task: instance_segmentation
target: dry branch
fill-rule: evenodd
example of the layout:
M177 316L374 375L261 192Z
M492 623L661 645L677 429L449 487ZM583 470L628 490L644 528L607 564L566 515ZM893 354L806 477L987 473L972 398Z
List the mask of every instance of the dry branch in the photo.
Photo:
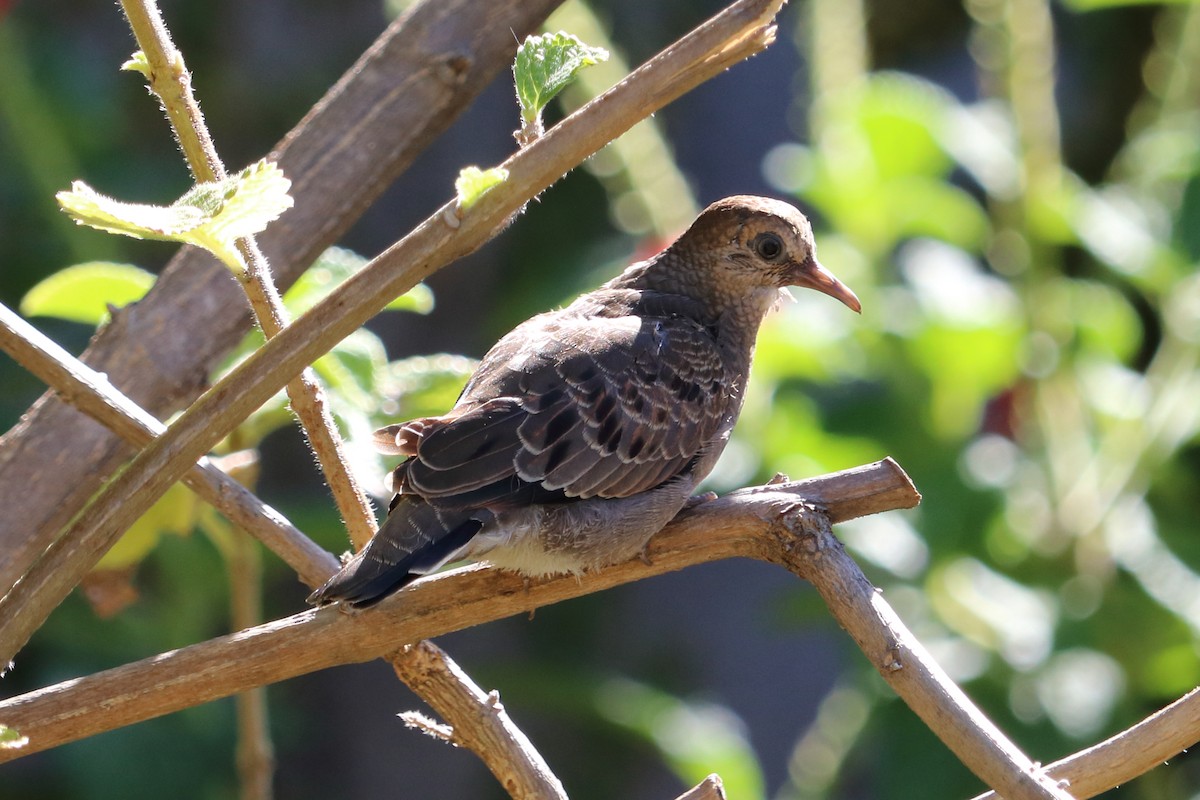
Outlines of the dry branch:
M442 716L451 722L450 729L444 732L450 743L468 748L480 758L514 800L568 800L563 786L522 731L514 724L495 693L485 693L438 647L427 640L403 648L388 659L402 681Z
M388 302L437 269L478 247L523 205L573 167L641 119L737 61L758 52L774 39L772 20L782 0L740 0L650 60L622 82L548 131L545 136L505 161L508 181L487 193L463 216L452 201L293 323L207 392L99 494L86 516L71 526L0 602L0 664L10 660L52 610L127 527L217 441L309 364L380 311Z
M717 774L712 774L699 784L678 797L676 800L726 800L726 795L721 778Z
M511 63L514 37L534 32L559 0L434 0L417 4L391 25L270 155L291 179L295 207L257 238L281 287L289 285L327 247L338 239L387 185L455 120L492 78ZM164 417L193 401L204 390L209 375L250 327L249 311L227 269L197 248L182 248L144 300L119 312L94 339L82 359L150 413ZM46 393L0 441L0 557L0 595L16 582L132 450L106 429ZM54 475L56 480L30 481L29 475Z
M43 381L69 403L110 428L135 446L142 448L167 429L162 423L119 392L104 377L80 362L8 308L0 303L0 347L19 364ZM235 524L251 534L279 556L310 586L320 585L338 566L338 560L291 524L283 515L262 501L206 458L202 458L184 476L183 483Z
M388 660L407 685L453 724L463 744L477 753L514 797L539 798L565 798L560 784L528 740L501 711L486 718L477 713L478 698L487 696L439 649L427 642L391 655ZM125 435L134 445L144 445L165 429L162 424L117 392L100 376L76 360L7 308L0 304L0 347L78 407ZM316 588L336 570L339 562L205 458L185 476L184 483L232 520L243 520L251 531L295 569L310 588ZM269 751L262 745L251 751L252 758L239 757L239 768L256 777L255 786L270 782L262 754ZM239 709L239 724L253 729L265 711L262 695L251 694ZM242 604L250 602L243 592Z
M29 745L19 751L0 751L0 759L11 759L250 689L339 664L363 662L392 653L403 645L636 580L723 558L740 557L779 560L777 526L780 512L795 509L800 499L823 507L834 522L918 503L919 497L905 474L891 459L865 467L806 481L735 494L703 504L681 515L651 542L649 564L636 559L577 579L571 576L527 582L518 576L479 564L421 580L367 612L349 615L334 607L308 611L229 635L15 697L0 703L0 723L13 727L29 738Z
M1200 741L1200 689L1194 689L1183 697L1130 728L1098 744L1048 765L1045 770L1051 777L1063 783L1077 800L1093 797L1152 770ZM974 800L997 800L1001 796L992 791L979 796Z
M537 800L566 800L562 786L528 739L509 719L498 702L486 703L487 696L436 645L421 642L392 655L389 659L400 679L453 724L457 741L477 754L514 798ZM204 182L224 179L226 173L191 91L190 77L153 0L122 0L122 6L147 58L151 87L162 101L195 178ZM373 507L348 466L344 445L316 373L310 366L286 386L291 405L328 484L355 549L364 547L377 530ZM261 688L238 695L239 741L238 762L245 794L269 796L271 775L270 740L265 734L265 695ZM264 257L252 236L236 242L246 269L238 276L261 329L267 339L277 335L290 321ZM258 622L258 618L235 626L242 629ZM237 552L246 553L244 542Z
M1008 800L1035 798L1072 799L987 718L937 664L848 555L830 529L829 519L795 503L792 509L782 509L774 529L780 538L771 558L814 585L839 623L851 635L871 664L963 764L988 785L1001 791Z

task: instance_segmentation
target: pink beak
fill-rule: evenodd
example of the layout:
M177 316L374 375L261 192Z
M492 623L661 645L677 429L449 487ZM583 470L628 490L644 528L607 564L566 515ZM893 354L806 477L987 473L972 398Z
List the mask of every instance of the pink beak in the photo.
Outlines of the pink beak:
M861 304L855 293L811 256L792 273L793 285L815 290L830 296L838 300L855 312L861 313Z

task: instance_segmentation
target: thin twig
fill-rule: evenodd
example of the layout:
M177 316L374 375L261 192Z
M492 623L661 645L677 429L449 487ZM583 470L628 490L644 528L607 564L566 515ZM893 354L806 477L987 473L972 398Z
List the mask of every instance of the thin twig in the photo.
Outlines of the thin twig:
M451 743L470 749L480 758L514 800L568 800L563 786L522 731L514 724L495 693L484 693L443 650L427 640L406 647L388 659L402 681L444 718L452 721L449 733Z
M167 429L163 424L113 387L106 378L80 362L7 307L0 304L0 347L19 364L44 382L72 405L107 426L137 447L144 447ZM182 482L232 522L261 541L294 569L307 585L318 585L338 567L337 559L292 525L281 513L266 504L203 456L183 477Z
M778 560L778 538L771 534L781 511L794 508L799 498L822 506L835 522L887 509L912 507L920 499L904 472L890 459L864 468L706 502L684 513L650 542L648 564L638 559L583 576L525 581L519 576L479 564L422 579L365 613L347 614L334 607L306 611L287 618L33 692L0 702L0 723L17 729L30 740L21 751L0 751L0 759L12 759L256 687L336 665L368 661L394 652L400 646L633 581L732 556Z
M174 46L155 0L121 0L122 7L150 68L148 77L151 89L160 99L194 177L199 183L225 179L227 171L218 155L191 88L191 79L182 55ZM312 369L308 368L286 385L291 404L325 477L352 542L359 549L371 538L376 528L374 512L369 500L348 468L343 444L322 389ZM264 336L269 339L277 334L290 322L265 257L251 236L235 243L246 267L238 276Z
M716 774L711 774L701 783L679 796L676 800L727 800L722 779Z
M509 179L485 195L462 217L452 201L276 336L203 395L99 494L86 516L76 521L0 602L0 663L7 663L105 551L186 469L280 387L398 296L432 272L480 246L508 218L560 176L638 121L738 60L761 50L774 38L772 19L782 0L740 0L643 65L613 89L564 120L504 163Z
M1094 797L1112 788L1123 784L1159 766L1200 741L1200 689L1194 689L1188 694L1135 725L1104 741L1051 764L1044 769L1050 776L1066 785L1076 800ZM978 796L975 800L999 800L1000 796L993 791Z
M274 750L269 731L266 687L258 687L238 694L235 699L237 725L236 760L240 786L240 800L270 800L275 766ZM235 631L251 627L262 622L262 569L258 545L250 538L239 535L218 519L209 519L202 524L224 559L230 586L230 627Z

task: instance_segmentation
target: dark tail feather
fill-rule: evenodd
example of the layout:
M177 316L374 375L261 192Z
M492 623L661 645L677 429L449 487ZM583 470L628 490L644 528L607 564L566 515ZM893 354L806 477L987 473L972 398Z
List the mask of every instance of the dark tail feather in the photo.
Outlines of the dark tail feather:
M308 602L315 605L325 605L341 600L356 608L368 608L419 577L433 571L454 558L464 548L483 525L482 521L468 516L469 512L439 510L422 501L403 501L396 504L382 527L366 546L337 573L309 596Z

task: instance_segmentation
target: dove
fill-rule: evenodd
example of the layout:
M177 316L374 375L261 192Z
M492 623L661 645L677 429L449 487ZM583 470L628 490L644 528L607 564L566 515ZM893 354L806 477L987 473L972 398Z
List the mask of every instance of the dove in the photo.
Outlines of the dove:
M643 555L650 539L680 511L721 455L741 409L760 323L792 285L817 290L860 312L858 296L818 262L810 222L788 202L756 196L734 196L713 203L668 247L561 309L534 316L500 339L483 358L451 410L443 415L412 420L376 431L375 443L383 452L406 456L392 475L393 499L386 520L371 541L308 599L318 606L340 601L351 608L366 608L453 560L482 560L529 577L586 572Z

